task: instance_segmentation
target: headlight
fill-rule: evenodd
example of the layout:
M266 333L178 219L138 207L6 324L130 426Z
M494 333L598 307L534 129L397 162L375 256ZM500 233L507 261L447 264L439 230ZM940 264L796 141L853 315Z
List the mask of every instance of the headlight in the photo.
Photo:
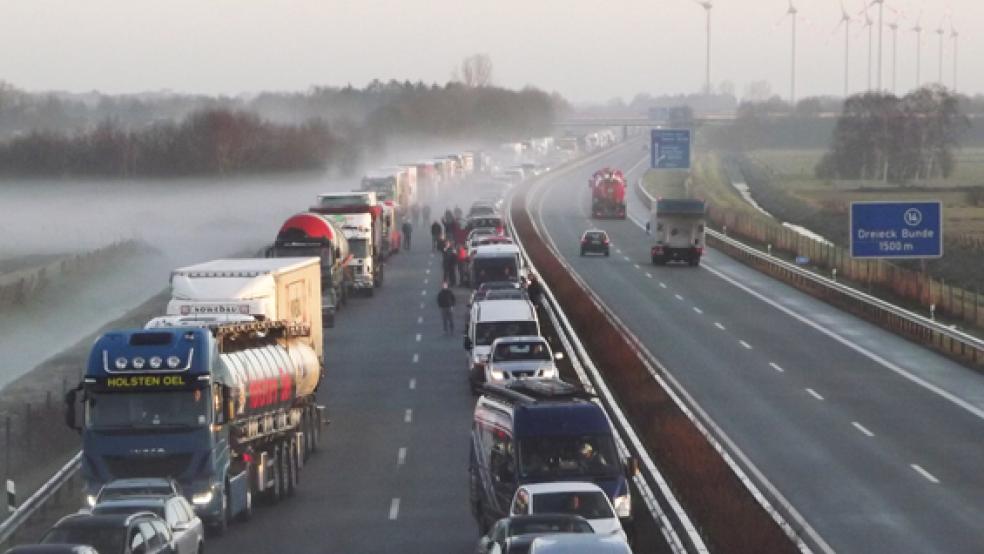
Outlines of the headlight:
M550 379L558 377L557 376L557 372L556 368L547 368L543 370L542 371L542 377Z
M616 514L619 518L626 518L631 517L631 496L627 492L626 494L615 498L613 503Z
M90 494L86 495L86 501L89 507L91 507L95 506L97 499L96 495L95 495Z
M498 370L490 370L490 375L493 380L503 380L504 376L503 372Z
M208 505L212 501L213 497L212 491L206 491L208 492L194 494L192 498L192 504L200 506Z

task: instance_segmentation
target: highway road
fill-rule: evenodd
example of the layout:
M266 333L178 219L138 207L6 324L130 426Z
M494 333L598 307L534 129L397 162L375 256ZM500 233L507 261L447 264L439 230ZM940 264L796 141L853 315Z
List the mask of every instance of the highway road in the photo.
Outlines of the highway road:
M646 170L648 162L636 140L597 161L543 179L528 202L535 217L567 261L705 411L807 524L810 533L829 549L844 552L981 552L984 547L984 471L984 376L790 288L711 249L700 268L650 265L649 241L641 227L648 213L632 193L627 221L590 221L587 179L594 170L605 165L627 169L631 184ZM579 258L579 236L588 227L606 228L613 240L612 258Z
M371 298L355 298L339 313L337 327L326 330L327 377L319 393L319 402L327 406L331 424L327 427L322 450L311 457L301 473L301 486L296 495L276 506L259 508L250 523L233 525L226 536L208 539L207 550L214 553L301 554L305 553L472 552L479 534L469 512L467 478L469 432L474 401L467 387L460 333L445 337L434 298L441 280L440 258L429 253L429 231L417 230L412 251L400 253L387 264L384 286ZM459 302L464 303L465 293L458 288ZM463 308L459 307L459 323L464 317Z

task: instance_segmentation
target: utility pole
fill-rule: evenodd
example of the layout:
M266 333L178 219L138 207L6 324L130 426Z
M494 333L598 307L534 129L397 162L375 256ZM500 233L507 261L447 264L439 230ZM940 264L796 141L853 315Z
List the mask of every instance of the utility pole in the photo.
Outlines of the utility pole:
M899 26L897 22L893 22L888 25L892 32L892 93L897 95L897 34Z

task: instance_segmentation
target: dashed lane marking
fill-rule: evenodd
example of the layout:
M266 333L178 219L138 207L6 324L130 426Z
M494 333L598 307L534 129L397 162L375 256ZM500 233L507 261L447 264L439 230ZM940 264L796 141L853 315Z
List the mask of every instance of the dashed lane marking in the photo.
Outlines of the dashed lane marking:
M743 347L750 350L752 347L750 344L743 340L738 340L739 344Z
M698 314L703 314L703 311L699 308L695 306L694 308L693 306L693 311Z
M683 296L679 294L674 294L675 298L682 301L684 298Z
M856 422L852 422L852 426L853 426L859 431L868 437L875 437L874 433L869 430L859 423L855 421Z
M390 505L389 514L389 520L397 520L399 513L400 502L400 498L393 498Z
M412 409L407 409L405 412L404 418L404 422L408 424L412 422Z
M651 279L652 278L653 278L652 274L647 272L646 274L645 272L646 277Z
M409 389L411 390L415 390L416 388L416 380L415 378L411 378L409 381Z
M397 462L398 467L405 464L407 451L406 447L402 447L398 449Z
M783 373L785 370L777 364L773 362L768 363L772 368L778 372Z
M423 316L418 316L417 321L418 324L422 324L423 322Z
M421 293L422 296L424 296L428 293L427 292L426 290L422 290Z
M419 354L417 353L415 353L412 358L412 362L414 363L418 363L419 361Z
M629 262L632 260L627 256L623 256L624 261Z
M923 477L935 485L940 483L939 479L934 476L926 470L917 464L912 464L909 466Z
M638 270L641 270L641 266L640 268L639 264L633 264L634 268Z
M726 330L726 327L722 324L719 322L715 322L714 324L718 329L722 330Z
M667 287L667 285L665 283L661 282L660 281L659 286L662 288L666 289Z
M805 391L818 400L824 400L824 397L811 388L806 388Z
M415 337L415 341L418 342L420 342L422 338L422 335L419 333L417 333Z
M429 279L427 278L426 277L423 281L423 284L426 285L429 283Z

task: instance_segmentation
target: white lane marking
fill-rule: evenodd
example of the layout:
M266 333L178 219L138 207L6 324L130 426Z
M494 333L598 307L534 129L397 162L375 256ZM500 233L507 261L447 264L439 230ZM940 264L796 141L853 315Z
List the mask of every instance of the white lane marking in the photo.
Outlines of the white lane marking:
M639 264L633 264L634 268L638 270L641 270L641 266L640 268Z
M413 355L412 362L414 363L418 363L419 361L419 355L420 354L416 353Z
M407 409L405 412L404 418L404 422L408 424L412 422L412 409Z
M855 421L851 423L855 428L865 435L869 437L875 437L874 433L869 430L859 423Z
M620 249L616 248L615 251L617 254L621 254L622 253Z
M623 254L623 257L624 261L629 262L632 260L627 256L624 256Z
M430 279L426 278L423 280L423 284L426 285L428 284L429 280Z
M426 275L429 275L430 273L430 269L426 269L425 272Z
M719 322L715 322L714 324L718 329L722 330L726 330L726 327L722 324Z
M400 503L400 498L393 498L390 505L389 514L389 520L395 520L398 518Z
M740 340L738 341L741 346L747 349L752 349L752 347L750 344L743 340Z
M773 362L770 362L769 365L778 372L783 373L785 370L777 364Z
M423 322L423 316L418 316L417 322L418 324L422 324Z
M653 278L652 274L647 272L646 274L645 272L646 277L651 279L652 278Z
M695 306L694 308L693 306L693 311L698 314L703 314L703 311L699 308Z
M824 400L824 397L811 388L806 388L805 391L818 400Z
M679 294L674 294L675 298L682 301L684 298L683 296Z
M984 420L984 409L979 408L951 393L913 374L892 362L873 352L847 339L814 321L786 307L715 269L703 264L704 269L791 317L813 328L823 334L879 364L907 380L935 394L972 414L980 419Z
M667 287L667 285L665 283L661 282L660 281L659 286L662 288L666 289Z
M411 378L409 381L409 389L412 390L416 389L416 380L415 378Z
M425 305L423 302L420 305L420 309L424 309Z
M407 451L406 447L402 447L398 449L397 464L399 466L405 464Z
M922 476L929 481L934 484L938 484L940 483L939 479L938 479L926 470L917 464L911 464L910 467Z
M426 290L422 290L421 293L422 296L426 296L427 292Z
M419 333L417 333L415 337L415 341L418 342L420 342L422 338L422 335Z

